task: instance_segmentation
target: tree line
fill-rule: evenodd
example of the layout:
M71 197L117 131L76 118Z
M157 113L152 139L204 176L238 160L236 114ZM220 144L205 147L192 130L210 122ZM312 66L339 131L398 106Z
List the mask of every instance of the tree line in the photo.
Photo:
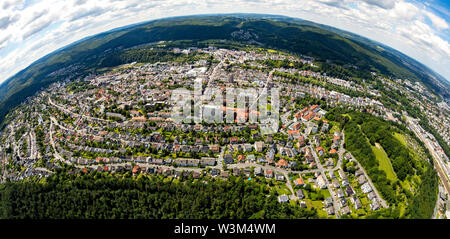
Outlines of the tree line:
M241 178L232 177L228 180L219 180L208 183L193 180L189 178L172 181L158 176L146 175L132 176L128 173L117 175L106 174L95 171L90 173L78 175L70 175L66 172L61 171L39 182L29 180L20 182L9 182L0 186L0 218L66 219L70 218L85 219L89 218L110 219L126 218L131 219L153 219L176 218L191 219L214 218L317 218L317 212L286 203L282 204L278 202L275 192L269 190L266 185L254 182L248 182Z

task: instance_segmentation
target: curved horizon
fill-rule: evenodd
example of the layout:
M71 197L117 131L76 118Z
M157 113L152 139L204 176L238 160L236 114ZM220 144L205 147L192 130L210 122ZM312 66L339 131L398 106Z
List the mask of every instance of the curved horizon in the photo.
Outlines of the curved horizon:
M111 13L110 9L103 10L96 8L94 3L86 7L86 1L76 0L72 5L79 4L81 11L64 21L54 19L45 24L41 24L41 28L35 29L22 36L23 39L16 43L10 38L0 39L0 85L43 58L65 48L83 41L96 35L145 23L150 21L168 18L202 15L258 14L290 17L328 26L355 34L392 48L408 56L424 65L450 82L450 69L444 66L450 65L450 52L448 18L448 7L445 2L433 1L424 2L412 1L375 1L368 0L356 3L351 0L338 3L332 0L323 0L311 2L305 0L312 8L307 11L306 17L302 17L301 14L281 10L277 12L276 8L269 11L265 9L254 11L225 13L216 11L218 4L216 3L199 11L178 13L176 10L166 14L162 11L154 17L144 19L138 18L133 21L121 15L110 23L97 25L93 23L101 21L101 17ZM371 21L363 22L360 18L370 18L370 14L361 15L363 13L368 13L369 9L376 12L398 12L398 16L393 18L400 20L409 19L415 19L416 23L428 31L429 40L437 43L429 42L421 36L417 39L409 39L414 42L411 46L404 38L398 46L399 40L407 35L405 26L398 26L393 23L390 27L396 30L390 38L377 35L365 34L369 30L379 31L390 26L376 26L382 23L367 24ZM337 9L361 14L359 18L352 19L357 21L354 25L338 23L349 17L343 13L328 17L335 20L335 24L327 24L327 20L319 17L318 11L328 12L333 11L337 13ZM4 20L0 19L0 33L7 31L20 21L23 17L10 18ZM421 14L420 21L400 10L400 8L414 10ZM32 25L51 13L44 9L42 14L34 15ZM22 6L22 12L40 3L33 4L26 0ZM264 1L259 5L277 6L281 5ZM72 27L80 35L69 31L64 27ZM121 8L125 10L133 8L132 3ZM174 6L177 1L171 1L167 7ZM15 7L3 5L3 10ZM147 7L157 8L161 5L155 4ZM72 25L82 20L85 24ZM179 8L186 8L186 4L180 4ZM414 26L408 30L421 30ZM250 3L246 2L247 6L240 6L248 9ZM134 9L142 5L135 4ZM420 12L419 4L424 8ZM318 6L313 8L314 3ZM31 41L30 46L26 43Z

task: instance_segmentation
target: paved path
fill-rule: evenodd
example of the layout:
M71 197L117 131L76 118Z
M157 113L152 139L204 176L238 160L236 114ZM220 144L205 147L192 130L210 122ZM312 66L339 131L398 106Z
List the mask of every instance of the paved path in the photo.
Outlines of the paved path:
M367 181L371 187L382 207L383 206L384 208L388 208L389 206L384 199L383 200L377 189L374 185L371 179L368 175L365 170L356 159L355 161L358 165L358 167L363 171L365 178L366 176ZM354 158L351 154L350 152L349 152L352 158Z

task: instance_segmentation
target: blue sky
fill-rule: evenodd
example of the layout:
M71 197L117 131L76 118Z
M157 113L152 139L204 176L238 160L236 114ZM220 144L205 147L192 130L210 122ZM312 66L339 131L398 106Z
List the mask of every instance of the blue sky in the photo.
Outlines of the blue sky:
M126 25L164 17L197 14L224 13L256 13L277 14L300 18L332 26L364 36L392 47L423 63L450 80L450 0L429 0L425 1L411 0L254 0L247 1L241 0L155 0L149 1L139 0L0 0L0 83L41 57L61 47L88 36Z

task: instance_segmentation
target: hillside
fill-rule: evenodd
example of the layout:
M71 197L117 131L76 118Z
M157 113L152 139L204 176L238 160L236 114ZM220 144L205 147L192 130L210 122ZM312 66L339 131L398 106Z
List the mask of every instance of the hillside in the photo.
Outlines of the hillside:
M9 79L0 86L0 121L3 121L5 115L27 97L54 82L64 79L76 79L96 72L99 68L104 67L104 61L120 54L123 50L131 47L153 42L173 40L193 40L191 45L196 46L198 41L210 39L223 39L259 45L269 48L273 48L314 57L318 62L329 63L338 68L350 77L370 80L372 71L383 75L420 81L434 92L448 98L449 84L440 77L418 62L392 49L386 47L384 51L377 50L376 44L364 38L335 29L306 21L278 16L234 14L234 15L178 17L147 22L102 33L70 45L44 57ZM115 64L124 63L116 60Z

